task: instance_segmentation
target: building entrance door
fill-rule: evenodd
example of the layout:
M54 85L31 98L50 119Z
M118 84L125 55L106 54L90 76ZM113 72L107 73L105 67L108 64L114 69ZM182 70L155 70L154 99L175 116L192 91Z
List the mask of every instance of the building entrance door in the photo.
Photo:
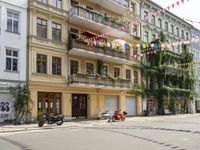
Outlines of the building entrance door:
M86 118L87 116L87 95L83 94L72 94L72 117L77 117L75 118L84 117Z
M45 93L42 92L38 93L38 112L44 112L48 114L60 114L61 112L61 94L59 93Z

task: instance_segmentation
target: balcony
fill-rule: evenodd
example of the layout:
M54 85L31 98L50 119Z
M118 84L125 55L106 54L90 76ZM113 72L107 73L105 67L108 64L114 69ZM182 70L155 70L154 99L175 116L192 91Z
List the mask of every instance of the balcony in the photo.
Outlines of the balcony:
M89 0L89 1L99 5L102 7L107 9L111 11L121 15L122 14L128 11L129 11L129 4L128 0L102 0L104 1L100 0Z
M183 69L177 68L170 66L162 66L162 70L164 74L169 75L176 76L182 74L186 74L187 76L188 72L188 71Z
M86 86L90 88L90 87L92 88L96 87L97 88L126 88L131 88L131 82L130 80L122 79L115 80L108 77L98 76L93 75L89 75L78 73L79 74L74 74L69 76L68 83L69 85L74 86Z
M69 18L70 16L69 23L70 23L74 25L77 25L85 29L96 31L98 31L104 34L106 34L109 32L111 36L119 38L123 38L127 37L129 30L130 29L121 29L119 28L128 24L119 20L116 20L111 17L107 16L103 14L98 13L88 9L77 6L73 6L75 7L72 7L69 13ZM117 30L115 31L112 30Z
M75 55L88 57L98 59L105 61L112 62L120 64L123 64L127 62L130 58L130 51L131 50L127 49L126 52L120 51L119 50L106 47L94 47L86 45L87 44L82 41L81 41L73 39L69 44L69 53Z

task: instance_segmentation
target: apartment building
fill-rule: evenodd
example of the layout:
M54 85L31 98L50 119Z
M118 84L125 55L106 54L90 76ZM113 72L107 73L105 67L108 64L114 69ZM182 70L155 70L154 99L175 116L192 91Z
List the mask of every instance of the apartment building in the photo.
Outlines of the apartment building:
M173 113L178 113L193 112L194 107L193 102L189 97L186 101L182 98L181 98L183 94L178 96L178 92L186 90L193 90L189 88L192 88L184 85L180 85L176 84L180 82L180 83L185 82L181 79L177 79L175 84L173 78L181 72L186 75L187 79L190 76L184 72L187 71L191 71L191 78L193 78L193 71L189 69L188 70L189 66L185 67L181 67L185 64L180 64L180 62L188 62L183 59L183 55L180 54L184 53L190 57L191 48L188 44L185 48L185 43L178 44L176 45L171 43L190 40L192 36L191 29L192 31L192 25L191 25L175 15L166 10L159 14L158 12L163 9L162 7L150 0L144 0L141 4L141 21L142 19L141 27L141 31L142 41L146 43L150 43L155 40L159 38L159 34L162 32L164 35L166 44L171 45L165 49L165 53L162 52L154 53L156 50L144 59L147 66L151 66L156 72L156 68L162 70L163 70L156 80L154 76L149 75L148 79L146 82L147 87L150 86L155 85L155 90L161 90L159 91L166 90L169 94L169 89L172 91L178 90L171 99L167 98L169 95L164 94L158 99L152 96L146 96L145 100L147 101L146 109L150 110L154 116L156 114L159 112L159 114L163 114L165 110L169 110ZM166 75L162 77L163 84L159 84L159 78L164 74ZM157 57L159 53L163 53L161 57ZM175 61L175 57L182 61ZM170 56L166 59L164 59L166 55ZM157 64L155 63L157 60L161 60ZM172 60L174 61L168 61L168 59ZM176 72L176 74L173 73ZM187 101L187 107L186 103Z
M14 114L13 113L13 99L9 92L8 88L11 86L15 86L19 84L26 84L26 66L27 36L27 0L19 0L15 1L11 0L1 0L0 3L0 122L7 120L13 119Z
M158 35L161 31L165 34L167 43L178 42L183 40L187 40L191 39L191 33L192 25L188 23L179 17L168 11L167 10L158 15L153 14L158 11L163 9L163 8L154 2L150 0L144 0L141 5L141 16L142 22L141 26L142 38L143 41L148 43L155 40L158 36ZM177 53L182 53L182 46L180 45L172 45L172 50ZM144 19L147 15L149 19Z
M132 64L136 62L133 58L133 49L128 46L123 46L127 43L139 42L140 36L140 24L121 28L135 19L140 19L140 0L113 0L109 1L105 0L73 0L69 1L61 0L32 0L29 4L30 9L29 46L29 85L33 102L31 110L32 116L36 118L39 112L45 112L57 114L62 113L69 119L76 118L90 118L97 117L98 113L104 110L109 110L110 115L117 110L126 110L129 115L142 115L142 100L141 96L137 96L130 93L133 85L140 84L140 70L132 70ZM117 47L104 46L108 43ZM101 34L105 36L97 36Z
M192 29L192 40L193 38L192 42L193 41L191 45L191 49L193 53L194 57L194 63L195 61L194 67L196 80L196 84L195 91L197 95L196 100L195 98L195 102L196 112L200 112L200 94L199 96L200 90L200 42L199 44L200 36L200 30L194 27Z

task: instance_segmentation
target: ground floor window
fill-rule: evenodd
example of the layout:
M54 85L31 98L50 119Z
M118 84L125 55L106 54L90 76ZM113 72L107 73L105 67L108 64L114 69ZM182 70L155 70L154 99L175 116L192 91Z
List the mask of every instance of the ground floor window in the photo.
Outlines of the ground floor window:
M53 113L54 114L60 114L61 112L61 94L59 93L47 93L39 92L38 95L38 112L45 112L49 114Z

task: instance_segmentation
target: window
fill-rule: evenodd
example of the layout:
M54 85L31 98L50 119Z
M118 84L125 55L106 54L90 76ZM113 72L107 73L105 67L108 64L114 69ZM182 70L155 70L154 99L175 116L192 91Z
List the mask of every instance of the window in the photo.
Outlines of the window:
M52 74L55 75L61 75L61 58L56 57L52 57Z
M60 9L62 8L62 0L53 0L53 6Z
M126 69L126 79L131 80L131 70L130 69Z
M134 84L138 84L138 71L134 71Z
M156 37L156 34L154 33L152 33L152 41L155 41Z
M176 33L179 38L180 35L178 26L176 29Z
M47 38L47 21L39 18L37 18L37 35L38 37Z
M56 41L61 41L61 25L56 23L52 23L52 39Z
M148 22L148 12L144 11L144 21Z
M178 54L180 54L180 45L178 45L177 49L178 47Z
M187 31L186 34L186 39L189 40L189 35Z
M137 25L133 25L133 34L135 38L137 35Z
M45 73L46 75L47 71L47 56L46 55L38 54L37 55L37 65L36 70L37 68L37 73Z
M174 34L174 25L171 24L171 33Z
M165 30L168 31L168 22L165 22Z
M9 11L7 11L7 31L17 33L19 32L19 14Z
M120 68L114 67L114 77L120 77Z
M135 3L131 3L130 7L130 11L134 13L136 12L136 4Z
M72 40L73 39L78 39L79 35L79 30L74 28L70 28L70 32Z
M158 22L159 29L160 27L162 30L162 21L159 17Z
M156 16L152 15L151 22L152 25L155 25L155 17Z
M94 9L92 7L86 6L86 7L88 11L87 10L85 16L86 14L85 18L86 16L86 19L91 20L93 20L93 13L91 11Z
M46 4L48 3L48 0L40 0L38 1Z
M76 6L80 4L76 1L72 0L71 0L71 6Z
M107 77L108 73L108 67L104 65L103 68L103 75L106 75Z
M144 41L147 42L149 41L148 37L148 33L149 32L145 31L144 36Z
M78 70L79 65L79 62L75 60L70 60L70 74L72 75L73 74L77 74L79 69Z
M18 71L18 51L10 50L6 49L6 70L11 71Z
M183 39L185 38L184 31L185 30L181 30L181 35Z
M86 63L86 73L89 74L94 74L94 64L92 63Z

